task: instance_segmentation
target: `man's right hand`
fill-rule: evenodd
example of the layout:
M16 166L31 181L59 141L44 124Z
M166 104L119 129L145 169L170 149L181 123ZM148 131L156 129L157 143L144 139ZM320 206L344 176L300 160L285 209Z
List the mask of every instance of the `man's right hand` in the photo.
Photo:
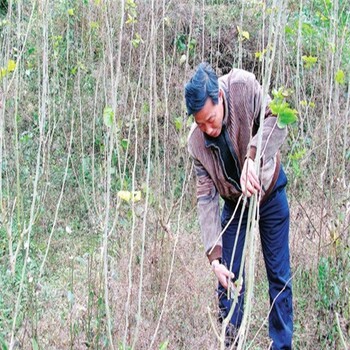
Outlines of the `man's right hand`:
M261 188L257 174L256 175L255 163L251 158L247 158L244 163L240 180L241 188L242 188L242 192L245 196L250 197L254 194L255 194L262 189Z
M234 274L227 269L225 265L221 264L220 264L219 260L216 259L212 261L211 265L214 272L222 286L226 289L228 288L228 281L233 279L234 278Z

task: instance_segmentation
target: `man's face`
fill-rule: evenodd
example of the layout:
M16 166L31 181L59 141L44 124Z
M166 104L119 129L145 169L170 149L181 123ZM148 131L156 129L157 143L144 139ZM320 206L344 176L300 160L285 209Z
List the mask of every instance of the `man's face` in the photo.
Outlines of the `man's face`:
M210 97L207 99L205 104L201 110L194 114L195 120L200 130L209 136L214 138L219 136L221 132L224 112L222 91L220 89L219 96L219 100L218 104L214 104Z

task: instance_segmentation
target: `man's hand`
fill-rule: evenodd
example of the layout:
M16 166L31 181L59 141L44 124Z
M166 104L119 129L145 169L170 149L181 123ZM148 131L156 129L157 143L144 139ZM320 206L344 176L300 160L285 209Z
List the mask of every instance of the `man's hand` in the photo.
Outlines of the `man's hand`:
M234 274L227 269L225 265L221 264L220 263L218 260L213 260L211 264L213 270L218 279L222 286L226 289L228 288L228 280L230 280L234 278Z
M250 197L254 194L261 190L261 189L258 177L256 173L254 161L250 158L249 157L245 160L241 175L240 182L242 190L242 193L248 197Z

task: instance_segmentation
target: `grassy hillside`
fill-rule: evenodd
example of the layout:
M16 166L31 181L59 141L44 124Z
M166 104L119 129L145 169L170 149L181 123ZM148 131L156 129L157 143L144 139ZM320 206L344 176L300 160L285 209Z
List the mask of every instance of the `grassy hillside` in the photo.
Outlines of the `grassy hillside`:
M0 0L0 323L0 343L4 349L216 349L221 345L215 335L216 319L216 282L205 257L196 217L195 178L185 142L193 119L187 116L183 95L184 84L201 61L209 61L221 76L235 66L254 72L262 84L271 68L269 91L281 89L289 105L298 111L298 122L290 126L288 139L283 147L283 163L289 179L288 192L291 210L291 247L295 310L294 349L344 349L350 345L350 135L350 6L347 0L277 1L237 1L223 0L181 1L162 0L140 1L73 0L43 1ZM268 349L267 319L269 307L265 271L260 251L256 255L254 298L247 349Z

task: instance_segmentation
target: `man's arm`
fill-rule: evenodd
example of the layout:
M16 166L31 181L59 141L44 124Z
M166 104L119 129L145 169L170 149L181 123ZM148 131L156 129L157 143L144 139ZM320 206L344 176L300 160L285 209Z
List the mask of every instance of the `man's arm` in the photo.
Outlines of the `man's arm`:
M206 253L210 262L215 259L221 258L222 244L221 238L217 243L217 239L221 230L219 206L219 195L215 186L211 178L204 167L198 160L194 158L194 164L196 175L197 205L198 218L203 242Z
M273 115L268 105L271 100L269 96L267 96L262 133L262 144L259 162L261 167L277 154L287 135L287 128L279 128L277 124L277 117ZM260 182L256 172L255 164L258 139L258 132L253 136L249 144L247 151L247 156L243 167L240 181L243 193L249 197L261 190ZM247 104L252 106L252 112L254 116L254 127L259 130L260 122L260 114L263 102L262 87L255 78L254 81L251 85L251 94L246 95L248 99Z
M221 231L220 215L219 210L219 195L212 180L206 170L198 160L194 159L194 165L196 173L197 183L197 204L198 216L203 242L207 256L214 272L219 281L224 288L228 288L229 279L233 278L234 274L229 272L225 265L221 264L222 250L222 241L221 237L217 242L217 239Z

